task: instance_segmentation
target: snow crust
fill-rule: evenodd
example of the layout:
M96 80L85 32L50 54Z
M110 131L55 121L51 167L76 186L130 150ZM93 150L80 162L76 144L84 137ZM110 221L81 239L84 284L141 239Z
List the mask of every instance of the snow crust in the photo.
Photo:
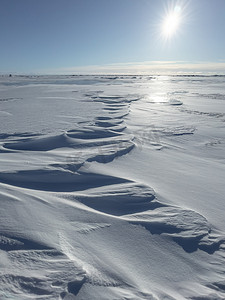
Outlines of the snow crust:
M112 300L119 299L177 300L187 299L200 300L225 299L225 223L224 219L225 203L225 76L13 76L0 76L0 116L1 120L0 145L0 299L55 299Z

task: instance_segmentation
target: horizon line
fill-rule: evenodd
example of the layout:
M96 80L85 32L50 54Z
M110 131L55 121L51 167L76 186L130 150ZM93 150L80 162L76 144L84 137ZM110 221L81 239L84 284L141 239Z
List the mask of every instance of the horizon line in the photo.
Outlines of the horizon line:
M121 74L128 75L167 75L192 74L205 74L220 75L225 74L225 60L219 60L215 62L207 61L178 61L168 60L166 61L148 61L136 62L116 63L97 65L71 66L73 67L46 68L35 69L27 70L8 70L0 71L0 74L20 74L29 75L33 74L42 75L66 75L70 74L77 75L123 75Z

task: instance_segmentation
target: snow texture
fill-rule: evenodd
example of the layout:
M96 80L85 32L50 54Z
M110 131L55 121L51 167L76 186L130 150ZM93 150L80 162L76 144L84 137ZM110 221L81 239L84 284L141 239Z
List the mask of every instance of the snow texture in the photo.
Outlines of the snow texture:
M125 300L164 300L185 299L200 300L225 299L225 229L224 225L225 195L224 185L225 179L225 76L51 76L0 76L0 116L1 120L0 143L0 300L46 299Z

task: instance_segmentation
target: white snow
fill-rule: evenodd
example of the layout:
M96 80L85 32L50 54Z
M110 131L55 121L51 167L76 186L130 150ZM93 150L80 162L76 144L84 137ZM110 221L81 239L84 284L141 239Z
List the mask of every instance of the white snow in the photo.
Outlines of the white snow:
M0 299L64 299L101 300L129 299L168 300L177 299L210 300L225 299L225 221L224 217L225 205L225 76L219 76L53 76L0 76L0 83L0 246Z

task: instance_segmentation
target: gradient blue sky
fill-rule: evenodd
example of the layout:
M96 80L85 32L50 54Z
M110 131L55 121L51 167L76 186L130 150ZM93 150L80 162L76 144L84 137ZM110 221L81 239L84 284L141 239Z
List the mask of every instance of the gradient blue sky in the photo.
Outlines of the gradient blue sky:
M225 74L225 0L184 0L178 1L156 0L0 0L0 29L1 33L0 58L0 72L25 73L91 73L104 72L115 73L119 72L126 73L144 72L148 73L159 70L163 71L210 71ZM182 8L183 19L178 32L169 40L163 39L161 35L161 26L163 18L171 7L179 4Z

